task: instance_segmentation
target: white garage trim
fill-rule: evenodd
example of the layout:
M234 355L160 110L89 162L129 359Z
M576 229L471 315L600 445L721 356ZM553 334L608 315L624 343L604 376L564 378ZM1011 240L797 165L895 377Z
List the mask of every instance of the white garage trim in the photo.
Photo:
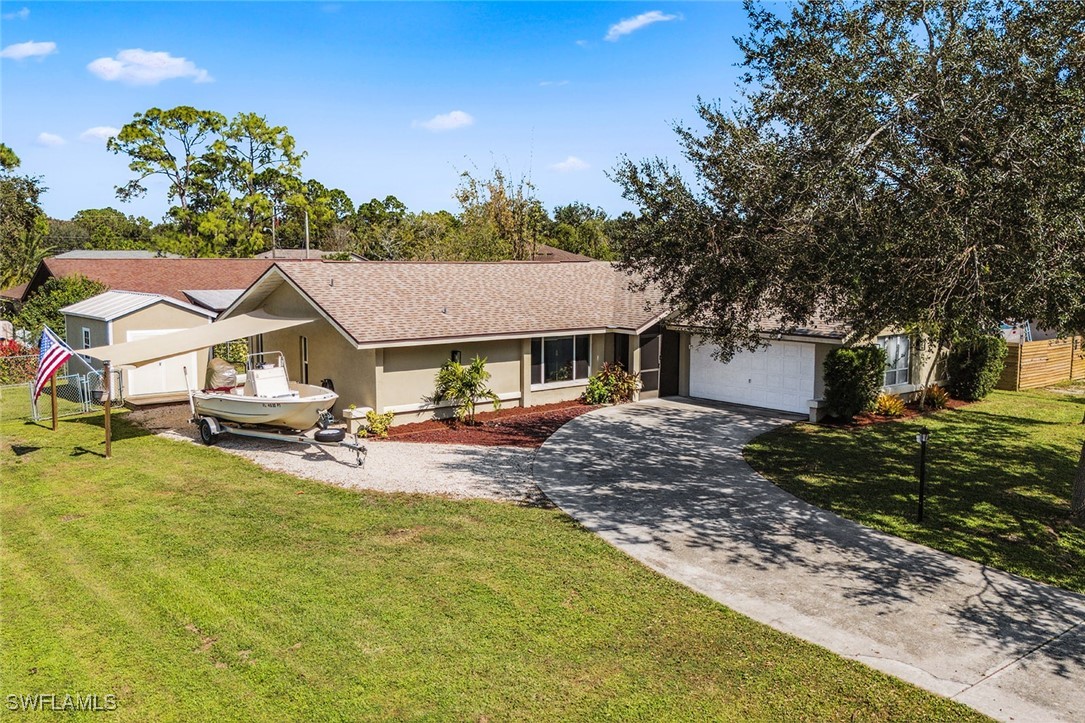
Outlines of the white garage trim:
M713 358L714 345L701 343L702 337L693 335L689 357L689 395L693 397L803 414L808 414L810 400L814 399L816 368L816 347L812 343L777 341L755 351L739 351L730 362L722 363Z

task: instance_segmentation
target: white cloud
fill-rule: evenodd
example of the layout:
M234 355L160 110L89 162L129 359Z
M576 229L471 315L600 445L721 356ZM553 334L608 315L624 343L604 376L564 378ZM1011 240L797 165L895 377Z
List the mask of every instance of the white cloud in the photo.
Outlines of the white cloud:
M46 147L58 147L64 145L66 141L60 136L52 133L42 132L37 136L36 141L38 145Z
M583 39L575 41L575 44L580 47L588 47L589 43L587 40L581 40Z
M634 17L624 19L610 27L607 34L603 39L607 41L615 42L622 37L651 24L679 19L679 15L669 15L657 10L639 14Z
M137 48L120 50L115 58L103 57L89 63L87 67L90 72L105 80L122 82L133 85L154 85L164 80L179 78L192 78L195 83L211 82L213 80L206 69L197 68L193 62L182 57L175 57L166 52L145 50Z
M9 45L0 52L0 57L18 60L34 57L42 58L56 52L56 42L41 42L29 41Z
M454 110L446 114L439 114L426 121L416 121L412 122L412 127L419 127L434 132L438 132L451 130L472 125L475 119L469 114L460 110Z
M24 7L19 10L14 12L5 14L2 16L4 20L24 20L29 17L30 11L28 7Z
M569 84L569 80L561 80L557 81L542 81L539 83L540 87L557 87L564 86Z
M551 165L550 169L562 173L586 170L590 168L589 164L575 156L570 155L563 161Z
M112 137L116 136L121 130L110 126L98 126L89 128L80 135L80 140L88 142L101 141L105 141Z

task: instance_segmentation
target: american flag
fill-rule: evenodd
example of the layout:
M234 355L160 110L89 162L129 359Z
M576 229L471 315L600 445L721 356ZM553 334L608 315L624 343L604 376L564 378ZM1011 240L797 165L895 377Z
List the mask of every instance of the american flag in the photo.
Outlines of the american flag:
M50 377L73 356L72 350L68 347L47 328L43 328L42 334L39 343L39 360L37 373L34 382L34 399L36 402Z

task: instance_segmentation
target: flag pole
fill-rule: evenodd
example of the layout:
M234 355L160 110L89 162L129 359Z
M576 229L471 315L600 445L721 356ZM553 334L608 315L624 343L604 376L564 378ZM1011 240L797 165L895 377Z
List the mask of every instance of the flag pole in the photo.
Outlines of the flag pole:
M52 431L57 431L58 427L57 402L56 379L56 374L55 372L50 376L51 388L51 401L52 423Z
M111 458L111 364L109 360L103 360L103 366L104 388L103 396L104 418L105 440L105 458Z

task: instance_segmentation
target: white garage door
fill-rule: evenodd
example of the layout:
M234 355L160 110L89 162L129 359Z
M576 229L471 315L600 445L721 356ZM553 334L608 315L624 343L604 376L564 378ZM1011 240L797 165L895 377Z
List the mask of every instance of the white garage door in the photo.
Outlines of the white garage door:
M201 380L197 380L198 368L196 351L187 353L150 363L127 371L127 384L126 395L131 396L170 393L184 391L189 388L195 389ZM126 341L134 341L158 335L179 331L177 328L167 330L136 330L128 331ZM188 387L185 382L185 370L186 366L188 371Z
M754 352L740 351L725 365L712 357L715 347L710 344L698 345L699 337L693 337L693 345L690 351L690 396L764 408L806 414L809 410L808 400L814 399L815 348L813 344L779 341Z

